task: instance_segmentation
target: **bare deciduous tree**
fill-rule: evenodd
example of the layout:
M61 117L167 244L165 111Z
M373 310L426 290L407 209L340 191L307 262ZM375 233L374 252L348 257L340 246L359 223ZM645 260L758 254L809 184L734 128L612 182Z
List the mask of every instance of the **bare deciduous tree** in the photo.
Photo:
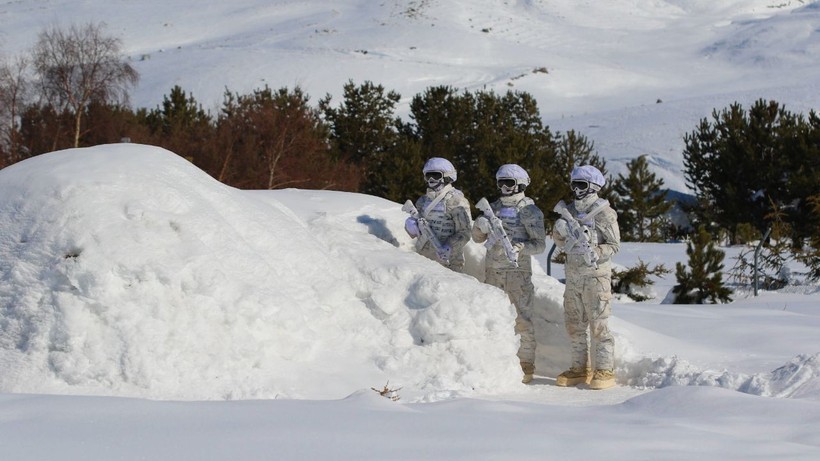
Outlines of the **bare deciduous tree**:
M127 101L127 89L138 82L139 76L135 69L121 58L121 40L104 34L104 25L90 23L83 26L72 25L67 31L54 26L40 33L33 51L33 64L42 85L43 94L51 104L60 109L71 111L74 117L74 146L78 148L81 132L81 123L84 110L91 102L110 103Z
M29 62L23 55L11 60L0 64L0 126L0 145L7 154L7 158L2 159L0 167L12 164L21 159L18 127L20 114L28 96L28 81L25 77Z

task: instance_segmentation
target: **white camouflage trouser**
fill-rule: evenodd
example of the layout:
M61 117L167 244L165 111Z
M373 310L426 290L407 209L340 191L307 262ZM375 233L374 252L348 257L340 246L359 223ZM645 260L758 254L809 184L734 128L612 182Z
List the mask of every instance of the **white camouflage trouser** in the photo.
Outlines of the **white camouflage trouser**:
M564 304L566 328L570 338L571 346L572 367L581 369L589 367L601 370L614 370L614 338L608 326L608 319L611 313L611 285L610 278L605 276L577 276L572 279L568 278L564 295ZM592 342L594 363L589 363L590 341Z
M435 249L432 243L428 242L417 252L420 254L434 261L438 262L442 265L456 272L463 273L464 271L465 260L462 251L453 251L450 256L449 262L446 263L438 259Z
M523 271L498 271L487 269L485 276L485 282L501 289L507 293L510 300L515 306L517 314L515 329L516 334L520 335L520 345L518 353L519 361L534 364L535 360L536 345L534 327L531 318L532 300L534 292L534 287L531 280L531 274Z

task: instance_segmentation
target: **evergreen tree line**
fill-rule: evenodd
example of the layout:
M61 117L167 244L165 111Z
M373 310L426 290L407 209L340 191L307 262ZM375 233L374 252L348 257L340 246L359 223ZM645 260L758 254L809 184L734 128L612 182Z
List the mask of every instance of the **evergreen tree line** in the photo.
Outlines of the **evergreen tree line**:
M704 118L692 132L684 136L685 148L683 154L686 178L698 201L693 213L695 223L716 237L725 234L723 240L729 243L742 243L767 238L764 255L772 270L771 277L785 283L779 273L789 256L809 267L808 276L815 280L820 279L820 177L820 116L813 110L808 116L792 113L775 101L757 100L747 111L737 102L720 111L713 111L711 120Z
M750 238L742 235L752 229L752 238L759 238L778 221L788 222L795 245L802 245L819 232L820 216L813 212L812 200L820 199L820 117L812 110L808 117L790 112L775 101L758 100L747 110L737 103L720 111L713 111L711 121L706 118L702 119L694 131L684 136L685 148L683 154L686 180L698 198L697 219L713 234L725 229L732 244Z
M273 189L291 187L363 192L400 202L416 196L425 189L421 169L428 157L447 157L461 173L458 185L473 202L496 191L494 172L504 163L519 163L529 171L533 180L527 192L546 210L566 195L568 175L574 165L590 163L606 173L605 163L593 151L593 144L575 132L554 133L542 123L534 97L521 92L463 91L447 86L432 87L411 99L409 122L395 114L401 95L371 82L345 84L342 99L337 103L327 96L314 105L300 88L258 89L244 95L226 89L221 106L214 115L180 86L173 87L157 108L130 109L127 89L137 83L139 76L119 54L119 42L106 36L102 26L91 24L66 30L55 28L44 31L28 58L4 64L0 73L0 95L3 99L0 163L2 167L36 155L68 148L126 141L163 147L187 159L222 183L245 189Z

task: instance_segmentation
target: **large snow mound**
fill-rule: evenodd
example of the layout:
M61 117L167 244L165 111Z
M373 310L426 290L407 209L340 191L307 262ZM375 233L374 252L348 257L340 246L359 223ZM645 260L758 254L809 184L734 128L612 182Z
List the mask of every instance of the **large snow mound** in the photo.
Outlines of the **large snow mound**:
M404 387L403 394L467 393L521 387L516 353L518 342L513 332L514 312L504 293L469 276L453 273L405 248L393 234L401 229L401 212L397 204L385 201L370 214L358 207L331 217L318 216L311 226L268 192L235 190L220 183L175 154L156 147L123 144L62 151L35 157L0 171L0 392L77 393L176 399L339 398L366 387ZM323 218L335 229L348 227L352 232L321 232Z

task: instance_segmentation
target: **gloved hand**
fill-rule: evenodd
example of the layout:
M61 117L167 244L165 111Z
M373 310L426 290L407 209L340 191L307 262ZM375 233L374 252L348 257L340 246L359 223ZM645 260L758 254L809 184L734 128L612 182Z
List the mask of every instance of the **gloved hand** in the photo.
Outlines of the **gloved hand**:
M485 234L489 234L491 230L491 225L488 219L483 216L479 216L475 221L474 226L478 228L481 232Z
M562 237L567 237L569 233L569 230L567 222L563 219L559 219L555 224L555 231Z
M595 222L594 215L592 218L588 218L586 214L587 213L580 213L577 217L578 222L583 226L584 226L590 229L594 229L595 227Z
M571 248L570 252L576 254L582 254L586 255L590 251L590 244L591 238L589 230L586 226L582 226L583 233L579 235L574 235L571 231L568 237L566 248Z
M569 253L576 254L580 254L585 256L585 259L591 259L587 255L594 252L593 251L590 246L589 242L583 239L577 240L575 245Z
M516 260L520 260L521 254L521 252L525 246L524 243L519 242L513 244L513 249L516 255Z
M406 231L410 237L415 238L419 236L420 232L417 219L413 217L409 217L405 219L405 224L404 226Z
M578 245L577 241L572 234L568 234L564 237L566 237L564 244L564 248L569 252L573 252L577 249Z
M449 262L451 256L452 250L450 246L445 244L446 245L442 245L441 251L437 251L437 256L441 261L445 262Z
M592 247L588 247L589 249L587 255L585 255L585 261L587 265L593 267L597 269L597 262L599 259L598 252Z

